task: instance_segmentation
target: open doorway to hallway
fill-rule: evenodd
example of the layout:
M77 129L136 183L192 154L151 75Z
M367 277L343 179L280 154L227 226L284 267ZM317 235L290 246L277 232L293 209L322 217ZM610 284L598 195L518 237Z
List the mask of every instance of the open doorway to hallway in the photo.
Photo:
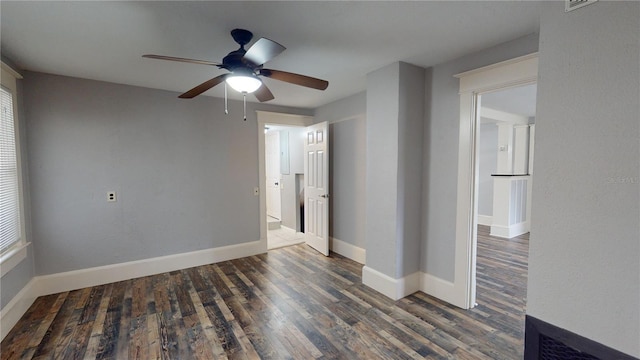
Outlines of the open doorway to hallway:
M504 295L514 297L513 301L525 304L527 271L529 230L531 225L531 196L533 165L533 150L535 130L537 84L530 84L522 86L509 88L478 95L479 113L479 131L476 153L478 157L477 194L476 216L477 220L476 245L477 303L496 301L487 294L497 284L486 279L503 279Z
M304 172L303 153L304 127L292 126L285 126L277 124L265 124L264 132L265 138L265 174L267 233L267 249L273 249L298 244L304 242L304 201Z

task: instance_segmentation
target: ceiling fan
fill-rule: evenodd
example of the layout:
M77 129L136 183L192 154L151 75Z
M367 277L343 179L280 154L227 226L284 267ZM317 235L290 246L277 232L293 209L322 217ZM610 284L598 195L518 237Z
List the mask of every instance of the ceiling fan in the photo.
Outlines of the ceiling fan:
M230 72L210 79L180 95L179 98L192 98L224 82L236 90L244 94L253 93L260 102L271 101L275 97L259 77L265 77L297 85L320 90L324 90L329 86L327 81L299 74L277 70L263 68L264 64L278 55L286 49L281 44L266 38L261 38L246 50L244 46L250 42L254 35L250 31L242 29L235 29L230 32L235 42L239 44L240 48L227 54L220 63L208 61L150 54L142 55L146 58L183 62L215 66Z

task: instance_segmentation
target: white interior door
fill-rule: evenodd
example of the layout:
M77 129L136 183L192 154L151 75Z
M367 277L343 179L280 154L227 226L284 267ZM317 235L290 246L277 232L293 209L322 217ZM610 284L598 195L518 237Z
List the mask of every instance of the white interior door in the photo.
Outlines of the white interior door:
M281 216L280 172L280 133L277 131L268 131L265 135L265 161L266 183L266 195L267 215L280 220Z
M329 241L328 232L329 224L328 220L329 184L328 127L327 121L306 128L305 144L304 149L304 169L305 187L304 191L305 197L304 211L305 223L305 239L307 244L326 256L329 256Z

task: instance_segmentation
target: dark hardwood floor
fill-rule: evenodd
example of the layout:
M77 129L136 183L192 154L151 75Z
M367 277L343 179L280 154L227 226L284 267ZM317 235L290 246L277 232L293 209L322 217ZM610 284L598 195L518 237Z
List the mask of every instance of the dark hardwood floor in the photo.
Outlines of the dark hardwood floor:
M478 246L478 306L471 310L461 310L420 292L395 302L361 284L361 265L336 254L325 257L302 245L273 250L266 254L63 293L40 297L0 344L1 359L309 359L313 358L374 359L522 359L527 268L528 235L509 240L489 237L487 227L480 227Z

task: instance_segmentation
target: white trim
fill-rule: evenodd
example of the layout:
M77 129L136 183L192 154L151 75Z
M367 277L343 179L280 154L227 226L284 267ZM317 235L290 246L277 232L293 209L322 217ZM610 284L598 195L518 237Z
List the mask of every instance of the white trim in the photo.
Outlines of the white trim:
M71 271L34 277L1 311L0 340L6 335L2 329L11 329L30 307L37 297L52 294L111 283L135 278L168 272L250 256L267 252L266 241L259 240L251 242L183 253L128 262Z
M27 257L27 246L31 244L22 242L14 245L10 250L0 256L0 278L3 277L23 260Z
M362 283L367 286L379 292L393 300L397 300L407 296L420 290L420 272L413 273L402 278L395 279L372 268L364 266L362 270Z
M0 62L0 67L1 69L6 71L14 77L14 78L19 79L23 79L23 76L15 70L12 67L1 61Z
M37 277L39 284L39 296L89 287L172 271L255 255L266 252L260 241L245 243L201 250L128 262L71 271L41 276Z
M20 238L12 246L16 249L10 250L3 255L1 262L5 263L1 272L3 276L27 257L27 247L29 243L26 237L26 217L24 196L25 186L23 175L23 165L22 161L23 149L21 138L22 138L22 128L19 116L18 105L19 100L17 88L17 80L24 78L19 73L5 63L0 61L0 83L11 92L13 99L12 103L13 109L16 155L19 206Z
M492 225L490 231L490 235L493 236L505 238L509 239L529 232L529 221L519 223L508 226Z
M38 281L34 278L32 278L12 300L4 306L0 312L0 341L4 339L4 338L26 312L38 296L37 285Z
M522 85L536 83L538 75L538 53L531 54L455 75L460 81L460 127L459 136L457 200L456 209L456 234L455 243L453 292L455 299L451 302L463 308L472 308L475 304L476 276L476 257L477 199L478 155L476 149L479 133L477 129L479 121L479 94Z
M272 112L258 110L256 111L257 115L258 123L267 124L267 123L272 124L284 125L297 126L303 126L305 127L313 124L313 117L304 115Z
M266 209L266 181L265 158L265 137L264 128L266 124L273 124L295 126L306 126L311 125L313 121L313 117L309 116L270 112L264 111L256 111L257 116L258 132L258 178L259 198L260 241L263 245L266 252L267 247L267 230L268 232Z
M427 273L421 273L420 290L429 295L430 295L457 306L462 307L463 304L458 301L459 295L458 297L456 293L455 284L432 275Z
M493 222L493 216L489 215L482 215L478 214L477 217L477 223L480 225L491 226Z
M397 300L420 291L462 308L465 304L459 300L463 297L460 297L459 288L453 283L424 272L416 272L399 279L395 279L372 268L364 266L362 272L362 280L363 284L374 289L392 300Z
M538 52L527 55L508 60L483 67L454 75L455 77L460 79L460 93L479 92L489 92L537 82Z
M336 238L330 237L330 250L341 255L346 257L361 264L365 264L366 256L366 250L364 249Z

